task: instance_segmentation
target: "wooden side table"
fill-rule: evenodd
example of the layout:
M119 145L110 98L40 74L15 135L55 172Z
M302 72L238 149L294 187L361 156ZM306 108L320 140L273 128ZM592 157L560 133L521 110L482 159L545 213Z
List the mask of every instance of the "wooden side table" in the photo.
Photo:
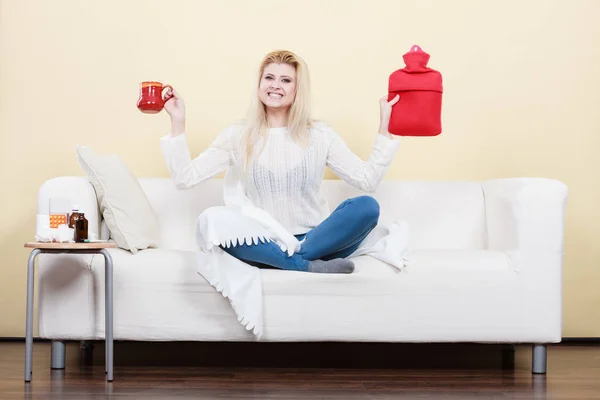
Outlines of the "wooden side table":
M34 268L36 256L41 253L63 253L86 254L94 253L103 255L105 260L105 331L106 365L107 381L113 381L113 263L112 258L107 249L117 247L115 243L109 242L75 243L59 243L27 242L24 247L32 249L28 261L27 292L26 325L25 379L26 382L30 382L32 375L33 326L34 275Z

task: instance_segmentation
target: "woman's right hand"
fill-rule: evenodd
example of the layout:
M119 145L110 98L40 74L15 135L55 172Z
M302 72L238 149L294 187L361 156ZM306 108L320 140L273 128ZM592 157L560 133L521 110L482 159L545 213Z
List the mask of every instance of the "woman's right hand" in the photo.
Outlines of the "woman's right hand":
M168 88L164 98L168 98L164 105L164 108L169 115L170 115L171 119L185 119L185 105L184 101L174 89Z
M168 88L164 98L168 98L164 105L165 111L170 115L172 128L170 133L173 135L177 135L185 132L185 104L183 99L174 89Z

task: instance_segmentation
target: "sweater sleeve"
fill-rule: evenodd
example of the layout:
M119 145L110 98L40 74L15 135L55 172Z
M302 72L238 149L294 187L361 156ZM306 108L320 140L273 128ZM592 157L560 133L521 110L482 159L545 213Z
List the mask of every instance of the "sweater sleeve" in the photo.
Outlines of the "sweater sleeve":
M351 151L340 136L332 129L328 129L330 137L330 143L327 158L327 165L339 177L351 185L361 190L368 192L374 192L380 183L389 167L400 145L399 141L392 138L388 138L380 134L377 134L371 153L368 159L364 161Z
M161 148L168 170L178 189L187 189L210 178L227 169L234 161L234 153L229 129L225 129L217 137L208 148L193 159L191 158L185 133L175 136L168 134L162 137L160 141Z

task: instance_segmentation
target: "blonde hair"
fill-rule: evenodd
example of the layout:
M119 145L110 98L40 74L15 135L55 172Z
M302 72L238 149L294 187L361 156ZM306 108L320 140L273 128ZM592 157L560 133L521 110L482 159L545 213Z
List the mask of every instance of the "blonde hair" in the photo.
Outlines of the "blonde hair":
M310 81L308 68L304 60L292 52L285 50L276 50L265 55L260 65L258 73L258 80L255 86L242 137L244 160L244 171L248 167L252 158L259 155L263 148L257 149L257 145L260 141L264 144L267 135L268 123L265 105L261 102L258 96L258 88L266 66L272 63L288 64L296 69L296 91L294 100L289 110L288 129L294 141L304 147L308 141L310 127L312 123L311 114L311 104Z

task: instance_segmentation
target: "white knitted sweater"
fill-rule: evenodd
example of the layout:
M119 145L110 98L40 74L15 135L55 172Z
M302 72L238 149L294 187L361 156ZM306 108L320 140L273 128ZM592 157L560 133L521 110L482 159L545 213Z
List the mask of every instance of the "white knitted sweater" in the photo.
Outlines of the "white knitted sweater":
M263 150L243 179L241 147L238 142L241 137L242 125L231 125L224 129L207 149L192 159L188 148L185 134L175 136L167 135L161 138L161 147L170 173L178 188L188 188L226 170L224 194L225 204L252 205L266 211L293 235L306 233L325 219L330 214L330 208L320 191L325 166L329 167L336 175L351 185L366 192L374 191L382 179L400 145L397 140L377 134L371 155L365 162L349 149L338 134L330 127L322 123L315 123L311 129L309 146L303 149L293 141L286 128L271 128Z

